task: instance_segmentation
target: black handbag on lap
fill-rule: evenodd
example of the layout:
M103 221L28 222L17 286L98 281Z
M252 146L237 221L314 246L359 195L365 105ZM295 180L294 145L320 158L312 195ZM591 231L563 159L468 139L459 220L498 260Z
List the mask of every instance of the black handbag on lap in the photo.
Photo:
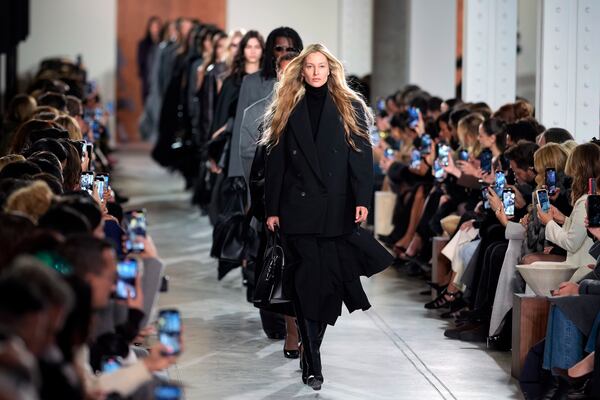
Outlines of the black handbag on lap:
M261 274L256 282L256 286L254 292L254 303L273 304L286 303L291 301L283 294L283 276L286 266L285 255L280 236L278 231L274 232L268 232L268 241L263 261L263 266Z

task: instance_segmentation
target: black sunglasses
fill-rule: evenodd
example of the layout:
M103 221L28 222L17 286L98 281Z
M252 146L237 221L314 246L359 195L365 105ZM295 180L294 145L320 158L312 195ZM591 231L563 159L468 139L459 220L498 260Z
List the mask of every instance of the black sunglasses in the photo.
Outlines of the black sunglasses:
M277 46L274 47L274 50L278 52L286 51L287 52L293 52L297 50L293 47L286 47L277 45Z

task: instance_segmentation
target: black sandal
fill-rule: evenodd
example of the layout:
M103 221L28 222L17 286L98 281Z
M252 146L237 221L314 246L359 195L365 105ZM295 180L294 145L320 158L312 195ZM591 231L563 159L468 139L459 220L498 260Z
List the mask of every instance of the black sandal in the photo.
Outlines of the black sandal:
M450 307L453 302L457 300L462 298L463 294L459 291L455 292L450 292L446 289L439 294L437 298L425 304L424 307L427 309L438 309L443 308ZM450 296L450 300L446 299L446 295Z

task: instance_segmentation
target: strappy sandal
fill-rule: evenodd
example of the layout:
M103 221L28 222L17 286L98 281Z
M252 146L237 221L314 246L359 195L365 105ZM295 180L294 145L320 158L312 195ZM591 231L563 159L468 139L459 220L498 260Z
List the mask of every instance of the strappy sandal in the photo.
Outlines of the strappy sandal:
M430 302L427 303L423 306L427 309L438 309L443 308L450 307L453 302L457 300L462 298L463 294L459 291L455 292L449 292L446 288L438 297ZM446 297L447 296L451 299L447 299Z

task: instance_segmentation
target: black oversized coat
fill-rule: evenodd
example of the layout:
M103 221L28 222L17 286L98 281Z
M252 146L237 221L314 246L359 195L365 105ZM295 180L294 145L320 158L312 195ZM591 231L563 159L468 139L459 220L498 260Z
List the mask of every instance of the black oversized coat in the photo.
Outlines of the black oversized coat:
M278 144L268 151L265 170L265 199L267 216L279 216L281 231L285 234L304 234L328 237L333 237L351 233L354 227L355 211L356 206L369 207L373 186L373 159L370 141L354 135L354 140L360 151L353 150L346 141L341 117L329 93L327 93L322 112L317 137L313 138L306 99L302 98L292 112ZM357 106L360 123L364 124L364 116Z

